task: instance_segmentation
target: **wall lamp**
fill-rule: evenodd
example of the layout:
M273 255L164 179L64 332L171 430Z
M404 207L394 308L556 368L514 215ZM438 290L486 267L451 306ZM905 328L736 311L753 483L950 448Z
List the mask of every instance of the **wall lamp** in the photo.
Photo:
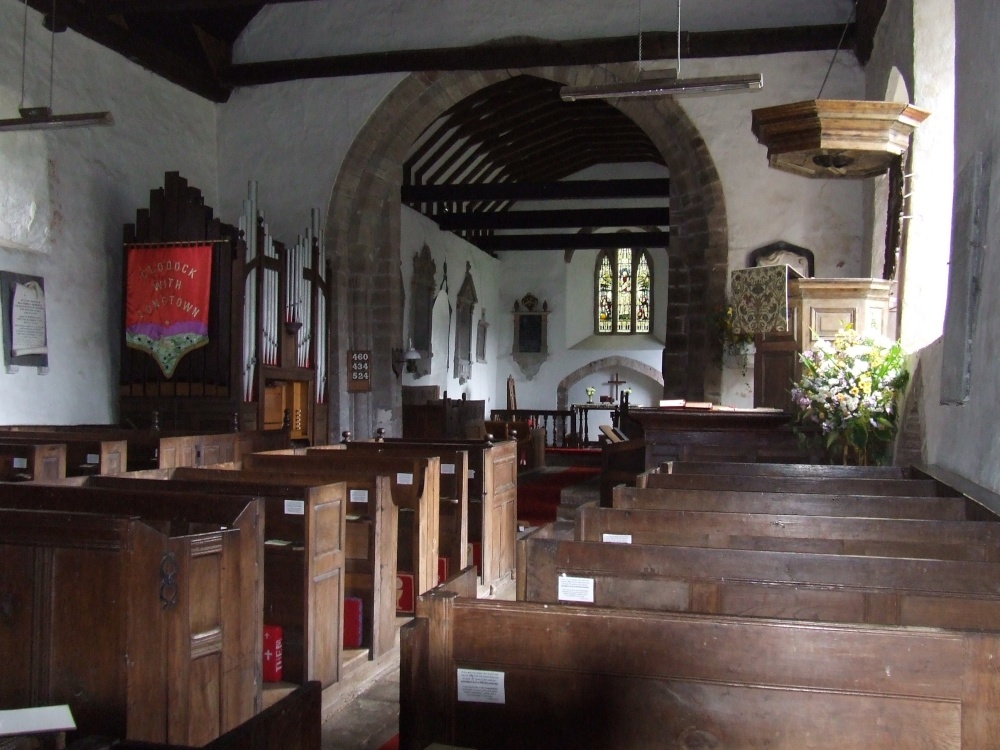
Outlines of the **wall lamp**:
M413 347L411 339L405 351L399 348L393 349L392 356L392 369L397 378L401 376L403 369L410 373L416 373L416 362L422 358L420 353Z

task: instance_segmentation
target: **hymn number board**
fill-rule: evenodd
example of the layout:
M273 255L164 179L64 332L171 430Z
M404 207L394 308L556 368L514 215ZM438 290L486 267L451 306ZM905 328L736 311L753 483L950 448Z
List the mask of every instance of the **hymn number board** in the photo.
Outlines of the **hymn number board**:
M370 392L372 388L371 383L371 370L372 356L370 351L364 350L349 350L347 354L347 363L348 371L347 376L348 392Z

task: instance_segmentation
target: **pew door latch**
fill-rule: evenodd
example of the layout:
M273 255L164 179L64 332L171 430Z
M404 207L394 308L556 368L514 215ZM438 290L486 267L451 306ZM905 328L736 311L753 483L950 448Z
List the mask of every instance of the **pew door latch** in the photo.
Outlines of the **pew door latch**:
M160 572L159 598L164 609L172 608L177 605L179 584L177 578L179 566L176 555L168 550L161 559Z

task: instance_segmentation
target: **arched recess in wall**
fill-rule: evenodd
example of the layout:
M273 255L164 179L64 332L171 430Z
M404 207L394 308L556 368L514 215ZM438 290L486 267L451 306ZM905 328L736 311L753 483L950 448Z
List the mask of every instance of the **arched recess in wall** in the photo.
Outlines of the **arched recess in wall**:
M562 379L557 387L557 409L564 410L569 408L569 390L574 384L599 372L614 371L620 374L636 374L650 378L662 386L664 382L663 374L646 364L632 358L615 355L596 360L572 372Z
M403 290L399 281L402 165L410 147L423 130L447 109L479 89L519 74L534 75L570 85L594 85L635 78L634 65L412 74L400 83L373 113L347 153L335 183L326 215L327 254L332 263L332 318L330 352L339 359L331 364L330 424L361 437L370 436L378 425L397 435L400 431L401 390L391 370L392 349L403 346ZM705 389L706 368L712 367L706 311L724 300L728 254L727 220L722 186L706 143L682 109L672 98L621 100L613 103L649 135L671 172L671 196L670 297L682 322L667 332L662 369L666 382L664 396L702 399ZM372 393L361 397L346 394L341 354L348 349L369 349L373 355ZM360 296L347 294L352 278L371 272L362 283L370 293L367 306L359 306ZM675 277L685 287L674 294ZM674 274L675 264L683 273Z

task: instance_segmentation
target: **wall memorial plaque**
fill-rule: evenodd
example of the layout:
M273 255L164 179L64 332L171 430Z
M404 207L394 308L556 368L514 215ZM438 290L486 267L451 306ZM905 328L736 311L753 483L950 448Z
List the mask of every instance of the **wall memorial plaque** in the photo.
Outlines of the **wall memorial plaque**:
M3 337L5 363L8 367L19 366L36 366L42 368L48 368L47 328L44 281L41 277L0 271L0 298L2 304Z

